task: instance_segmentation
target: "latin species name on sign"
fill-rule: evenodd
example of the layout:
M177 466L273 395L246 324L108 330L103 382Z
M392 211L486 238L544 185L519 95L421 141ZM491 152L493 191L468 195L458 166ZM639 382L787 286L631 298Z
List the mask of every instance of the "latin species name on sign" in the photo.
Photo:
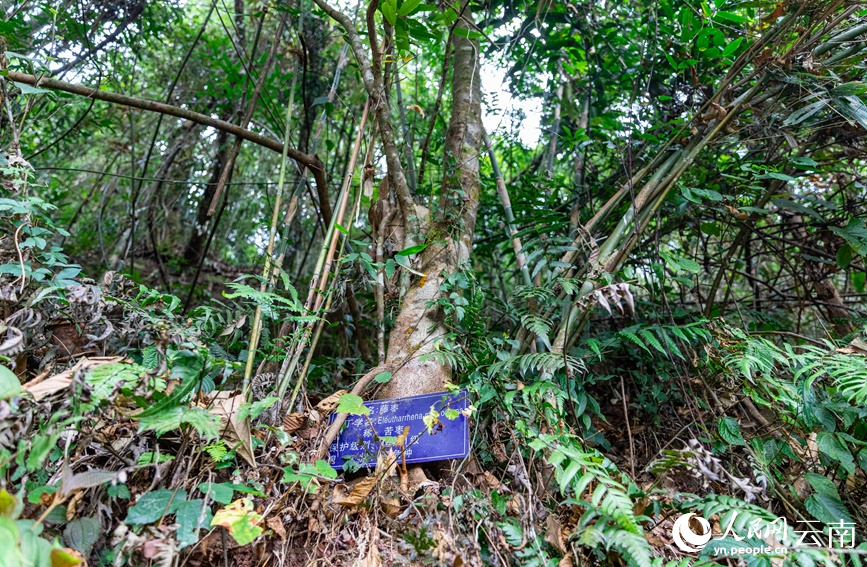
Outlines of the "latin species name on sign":
M400 461L401 449L395 446L398 437L410 428L405 438L403 453L407 463L415 463L464 458L469 455L469 431L467 414L470 406L467 390L460 390L454 393L445 392L400 398L371 401L363 403L370 411L368 416L349 415L341 432L329 448L329 462L335 469L342 469L345 463L351 460L359 467L374 467L379 451L387 452L392 448ZM433 425L429 433L425 419ZM331 422L337 416L332 415Z

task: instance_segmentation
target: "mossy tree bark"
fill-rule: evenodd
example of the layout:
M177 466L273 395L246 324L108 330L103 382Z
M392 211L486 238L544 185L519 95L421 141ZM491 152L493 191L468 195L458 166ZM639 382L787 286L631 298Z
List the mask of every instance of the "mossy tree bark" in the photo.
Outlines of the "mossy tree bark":
M439 289L446 276L458 270L470 257L480 193L479 157L482 147L481 97L478 41L466 38L471 25L470 14L465 11L452 36L452 46L454 50L452 85L452 112L444 146L445 173L436 214L432 215L426 230L430 244L421 254L419 271L427 275L414 281L402 299L401 306L390 335L387 362L398 368L382 393L383 397L400 397L442 391L451 374L451 369L433 360L421 361L422 357L435 349L438 341L445 333L437 308L428 304L439 297Z

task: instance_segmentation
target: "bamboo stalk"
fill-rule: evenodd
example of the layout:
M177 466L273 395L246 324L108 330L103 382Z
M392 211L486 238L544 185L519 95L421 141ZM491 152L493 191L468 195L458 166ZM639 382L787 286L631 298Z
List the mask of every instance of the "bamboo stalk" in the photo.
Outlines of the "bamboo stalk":
M526 258L522 246L521 240L517 235L517 231L515 227L515 218L511 203L509 194L496 156L487 131L483 131L483 140L487 148L487 150L496 182L497 192L504 210L506 221L506 230L511 242L516 256L516 260L521 274L522 282L525 286L532 286L532 280L526 262Z
M305 306L308 310L313 303L315 294L324 292L332 264L338 240L335 236L337 225L342 223L345 213L351 184L357 159L359 154L365 126L371 105L369 98L365 106L350 161L347 174L338 201L338 209L324 241L320 260L317 264L318 269L314 271L314 276ZM315 301L314 311L318 309L322 302L321 294ZM326 252L326 243L328 247Z
M315 295L321 292L324 288L338 240L335 236L337 224L342 223L351 183L362 140L365 125L368 117L371 104L368 98L364 108L347 174L338 201L338 211L328 229L320 253L310 284L310 289L305 304L305 312L310 314L316 311L322 303L318 299L315 303L316 309L313 309ZM279 373L277 385L277 397L284 397L288 388L289 379L294 372L304 348L310 338L312 326L308 323L304 328L300 340L290 348Z
M272 265L279 214L281 209L290 134L290 129L297 75L293 71L292 85L290 91L290 97L286 112L284 142L284 150L281 157L277 192L273 209L264 268L262 276L263 280L260 284L259 292L265 292L272 277ZM243 381L242 394L248 395L253 366L262 328L262 312L261 305L257 305L252 326Z

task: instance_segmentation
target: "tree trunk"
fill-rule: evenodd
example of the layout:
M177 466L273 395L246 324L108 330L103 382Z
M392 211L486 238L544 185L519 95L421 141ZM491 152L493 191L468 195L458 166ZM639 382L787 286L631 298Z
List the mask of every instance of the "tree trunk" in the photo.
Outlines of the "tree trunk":
M427 303L439 298L439 288L447 275L454 272L470 258L480 191L479 162L482 140L480 77L477 42L460 36L459 30L468 30L469 11L457 24L452 40L454 52L452 113L444 147L446 169L440 197L439 215L427 229L429 246L421 254L419 271L427 275L412 284L404 297L390 337L386 361L398 368L383 393L383 397L401 397L442 391L451 374L451 369L433 360L419 361L422 356L435 350L436 343L445 333L437 307L428 308Z

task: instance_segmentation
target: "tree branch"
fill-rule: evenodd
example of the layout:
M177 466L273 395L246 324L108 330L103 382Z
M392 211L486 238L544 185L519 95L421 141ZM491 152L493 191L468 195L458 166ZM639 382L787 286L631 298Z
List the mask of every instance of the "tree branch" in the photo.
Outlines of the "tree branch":
M7 78L12 81L26 84L36 87L65 92L119 105L163 114L189 120L198 124L220 130L276 152L283 152L283 144L279 141L216 118L182 108L154 101L132 97L48 78L43 78L9 70ZM317 183L326 188L327 182L325 170L321 161L317 155L309 155L292 148L288 148L287 155L294 160L310 169Z

